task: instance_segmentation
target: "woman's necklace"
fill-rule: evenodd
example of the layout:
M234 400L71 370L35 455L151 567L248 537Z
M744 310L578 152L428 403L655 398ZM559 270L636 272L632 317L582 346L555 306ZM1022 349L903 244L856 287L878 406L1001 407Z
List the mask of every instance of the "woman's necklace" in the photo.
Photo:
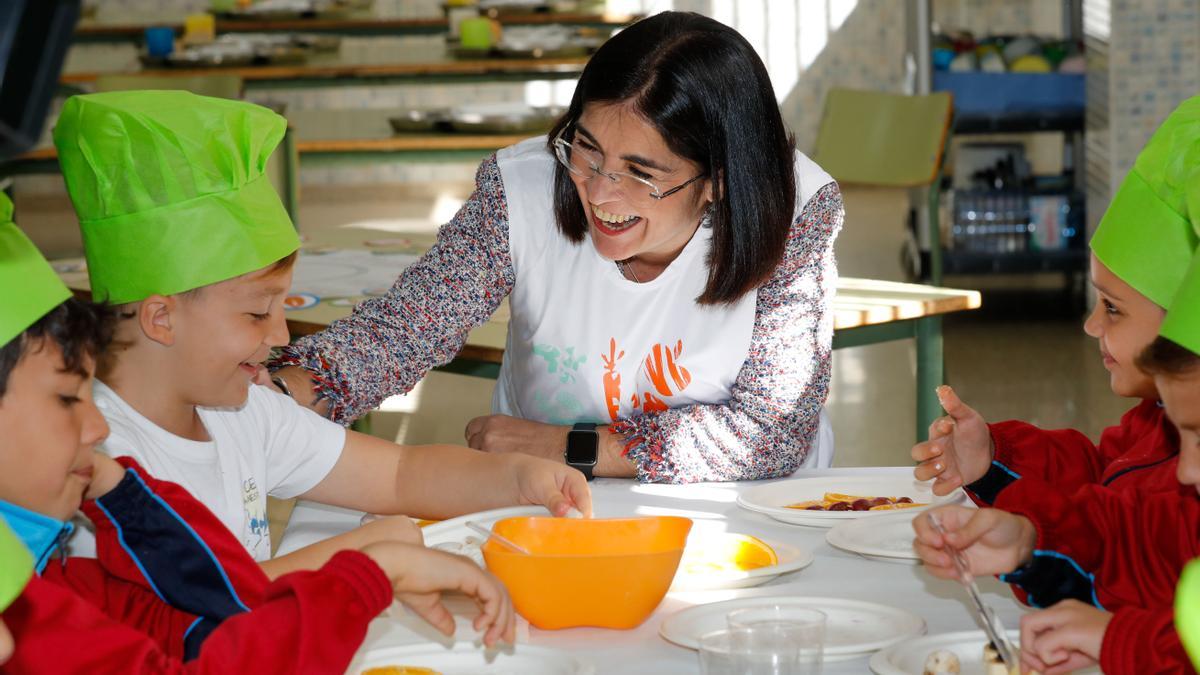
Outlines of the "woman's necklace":
M629 278L636 283L640 283L640 280L630 265L625 261L617 260L615 262L622 275Z

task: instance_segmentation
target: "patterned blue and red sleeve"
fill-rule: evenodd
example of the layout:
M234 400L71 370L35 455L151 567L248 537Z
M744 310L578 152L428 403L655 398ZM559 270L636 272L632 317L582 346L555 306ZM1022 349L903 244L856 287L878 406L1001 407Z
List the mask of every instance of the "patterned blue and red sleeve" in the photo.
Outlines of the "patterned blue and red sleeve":
M296 364L313 374L318 399L330 401L330 419L346 425L379 405L386 397L409 392L431 368L450 362L464 345L469 331L488 320L515 284L515 273L510 255L507 205L500 171L494 155L483 162L477 172L475 190L453 219L440 229L436 244L417 262L405 269L385 296L360 303L349 317L333 322L327 330L300 339L284 349L271 368Z
M820 413L827 396L830 375L833 320L831 308L837 277L833 245L844 219L843 203L837 183L828 183L808 201L792 227L783 258L770 280L758 290L755 322L748 356L733 386L729 400L721 404L695 404L618 421L610 429L626 438L627 457L636 465L639 481L678 483L764 479L794 473L816 441Z

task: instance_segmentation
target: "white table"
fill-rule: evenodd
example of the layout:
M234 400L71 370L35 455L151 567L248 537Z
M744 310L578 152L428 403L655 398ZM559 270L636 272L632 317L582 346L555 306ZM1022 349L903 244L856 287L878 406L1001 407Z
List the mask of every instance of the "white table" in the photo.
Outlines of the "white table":
M964 589L956 583L933 578L917 566L872 561L828 546L823 537L827 530L788 525L738 507L734 501L739 489L750 483L716 483L692 485L645 485L622 479L597 479L593 484L596 517L643 515L682 515L698 520L720 519L729 530L787 542L814 552L816 560L811 566L754 589L669 595L642 626L627 631L581 628L547 632L531 628L528 643L570 651L594 664L598 673L643 674L698 673L698 659L693 651L669 643L658 636L659 625L672 613L696 603L723 600L750 592L757 594L802 595L857 599L883 603L911 611L926 619L929 634L978 629ZM294 510L278 551L286 553L357 526L361 513L302 502ZM991 605L1008 628L1016 628L1023 609L1006 586L991 578L979 580L986 602ZM807 477L912 472L910 467L811 470L792 478ZM825 664L826 675L869 673L867 657L851 661ZM386 637L371 639L371 647L386 646Z

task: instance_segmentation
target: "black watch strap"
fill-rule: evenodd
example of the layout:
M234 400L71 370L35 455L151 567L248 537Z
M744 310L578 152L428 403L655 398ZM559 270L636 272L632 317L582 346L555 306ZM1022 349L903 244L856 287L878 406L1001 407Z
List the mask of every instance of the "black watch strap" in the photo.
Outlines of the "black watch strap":
M575 423L568 435L567 447L564 451L564 458L567 464L583 473L586 479L590 481L594 478L593 472L598 460L599 433L596 431L597 423Z

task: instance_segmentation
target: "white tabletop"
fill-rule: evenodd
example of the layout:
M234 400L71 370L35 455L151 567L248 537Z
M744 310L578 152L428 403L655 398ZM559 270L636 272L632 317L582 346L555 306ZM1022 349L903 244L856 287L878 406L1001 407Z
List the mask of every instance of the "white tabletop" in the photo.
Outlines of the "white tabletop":
M621 479L598 479L592 483L596 516L681 515L704 521L720 520L727 530L785 542L813 551L816 560L811 566L754 589L669 594L649 619L636 629L624 631L583 628L554 631L529 630L528 643L567 650L593 663L597 673L652 673L657 675L699 672L696 652L666 642L658 634L660 624L670 615L693 604L718 601L750 594L801 595L858 599L887 604L916 613L926 620L929 634L978 629L965 592L957 583L932 578L918 566L873 561L830 547L824 537L827 530L784 524L736 506L737 491L751 483L715 483L691 485L647 485ZM360 513L303 502L295 508L279 549L280 555L353 528L359 523ZM985 599L1008 628L1015 628L1023 611L1007 586L991 578L978 580ZM792 477L909 473L912 468L815 469ZM866 657L851 661L825 664L826 675L870 673ZM390 634L374 626L369 647L387 646Z

